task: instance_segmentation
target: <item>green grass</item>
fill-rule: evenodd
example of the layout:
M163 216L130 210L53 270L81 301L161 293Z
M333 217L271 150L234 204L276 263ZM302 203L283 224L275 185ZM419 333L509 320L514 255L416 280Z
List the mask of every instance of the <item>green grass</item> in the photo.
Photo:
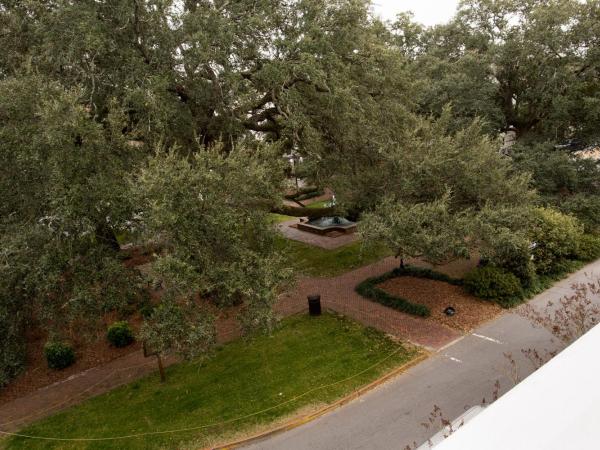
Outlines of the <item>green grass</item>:
M71 442L64 441L54 442L12 437L5 442L8 449L110 449L118 448L137 449L171 449L203 447L221 438L251 431L288 416L302 407L331 402L417 356L417 350L399 346L377 331L363 327L345 318L327 314L320 317L294 316L285 320L273 336L260 336L248 341L240 340L221 347L212 358L202 363L183 363L167 368L167 381L164 385L153 375L107 393L28 427L20 432L31 435L67 438L99 438L203 426L231 421L227 424L173 434L160 434L115 441ZM292 402L240 421L233 420L280 404L318 386L329 385L342 380L346 381L313 392ZM354 374L361 374L349 380Z
M349 271L378 261L392 254L390 250L384 246L364 247L362 243L358 241L337 249L332 250L328 250L291 240L278 236L277 239L277 247L287 255L295 270L310 276L321 277L331 277L339 275Z
M307 205L306 207L310 209L319 209L328 208L331 202L331 200L324 200L322 201L314 202Z
M276 224L296 219L295 217L279 214L274 213L270 213L269 215L269 219L271 223Z

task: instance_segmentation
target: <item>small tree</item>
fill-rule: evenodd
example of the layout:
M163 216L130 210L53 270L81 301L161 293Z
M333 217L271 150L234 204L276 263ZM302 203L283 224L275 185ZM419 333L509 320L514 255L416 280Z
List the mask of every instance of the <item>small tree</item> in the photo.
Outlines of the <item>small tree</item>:
M272 306L285 282L291 277L291 272L274 246L273 230L266 214L270 206L274 203L279 191L280 172L278 164L267 164L270 149L259 149L253 152L242 149L225 156L219 146L209 149L200 149L195 155L187 156L171 151L153 156L135 184L142 208L143 224L147 238L160 241L162 250L153 265L153 274L163 288L161 302L142 328L141 336L152 350L160 355L174 352L188 358L196 357L207 352L215 342L215 316L219 309L240 305L240 313L245 329L271 329L273 322Z
M468 222L463 214L451 214L448 205L448 197L428 203L408 205L396 201L389 196L371 212L364 215L360 230L362 237L367 241L381 241L396 252L396 257L400 257L403 268L405 258L414 258L421 257L430 262L437 264L443 263L450 259L469 256L468 238L470 229Z
M421 257L437 264L461 257L468 257L471 248L486 240L497 231L502 221L489 211L504 211L529 207L533 194L528 188L529 180L527 176L514 174L510 160L498 154L496 144L483 134L481 122L475 121L458 133L451 130L452 109L446 109L439 120L416 119L415 129L407 130L398 138L399 142L378 153L379 162L361 171L359 177L365 172L371 181L370 192L383 193L365 216L360 231L367 241L383 241L401 257Z

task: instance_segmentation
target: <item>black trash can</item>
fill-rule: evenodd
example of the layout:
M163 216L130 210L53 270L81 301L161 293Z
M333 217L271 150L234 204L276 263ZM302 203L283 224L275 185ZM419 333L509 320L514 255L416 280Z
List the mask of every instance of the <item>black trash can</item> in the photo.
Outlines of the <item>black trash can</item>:
M321 296L319 295L309 295L308 298L309 312L310 316L320 316L321 314Z

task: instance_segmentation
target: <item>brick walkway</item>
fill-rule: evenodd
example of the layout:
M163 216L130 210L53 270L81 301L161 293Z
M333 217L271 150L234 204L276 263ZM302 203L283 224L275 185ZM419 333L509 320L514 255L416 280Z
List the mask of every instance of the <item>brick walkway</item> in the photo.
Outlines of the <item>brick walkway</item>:
M431 321L410 316L382 306L363 298L354 292L355 285L367 278L382 274L396 266L398 262L393 258L388 258L376 263L333 278L301 278L293 290L281 297L274 309L278 315L285 316L307 311L307 295L316 293L321 294L323 306L338 313L346 315L366 325L377 328L406 341L435 350L449 343L459 336L457 331ZM154 372L158 369L154 358L144 358L141 352L135 352L101 366L93 368L0 406L0 430L13 431L27 424L95 396ZM240 330L233 313L227 317L221 318L217 325L219 342L227 342L239 336ZM441 270L456 276L466 268L450 265ZM165 363L169 365L177 362L177 358L169 358Z
M322 305L326 308L350 317L364 324L384 331L401 339L432 350L436 350L451 342L460 336L459 332L450 328L432 321L408 315L363 298L354 291L356 285L367 278L380 275L397 267L398 261L394 258L390 257L372 265L357 269L334 278L301 278L294 290L282 297L276 307L276 312L286 315L307 311L307 296L313 294L320 294ZM454 265L449 267L447 272L456 272Z

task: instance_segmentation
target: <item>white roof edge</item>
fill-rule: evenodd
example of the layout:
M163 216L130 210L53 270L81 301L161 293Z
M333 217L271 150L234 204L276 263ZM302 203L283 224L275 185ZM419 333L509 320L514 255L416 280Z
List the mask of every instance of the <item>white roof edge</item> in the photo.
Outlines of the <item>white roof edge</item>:
M475 417L469 422L436 446L434 450L532 450L595 449L600 448L600 360L597 353L600 348L600 325L594 328Z

